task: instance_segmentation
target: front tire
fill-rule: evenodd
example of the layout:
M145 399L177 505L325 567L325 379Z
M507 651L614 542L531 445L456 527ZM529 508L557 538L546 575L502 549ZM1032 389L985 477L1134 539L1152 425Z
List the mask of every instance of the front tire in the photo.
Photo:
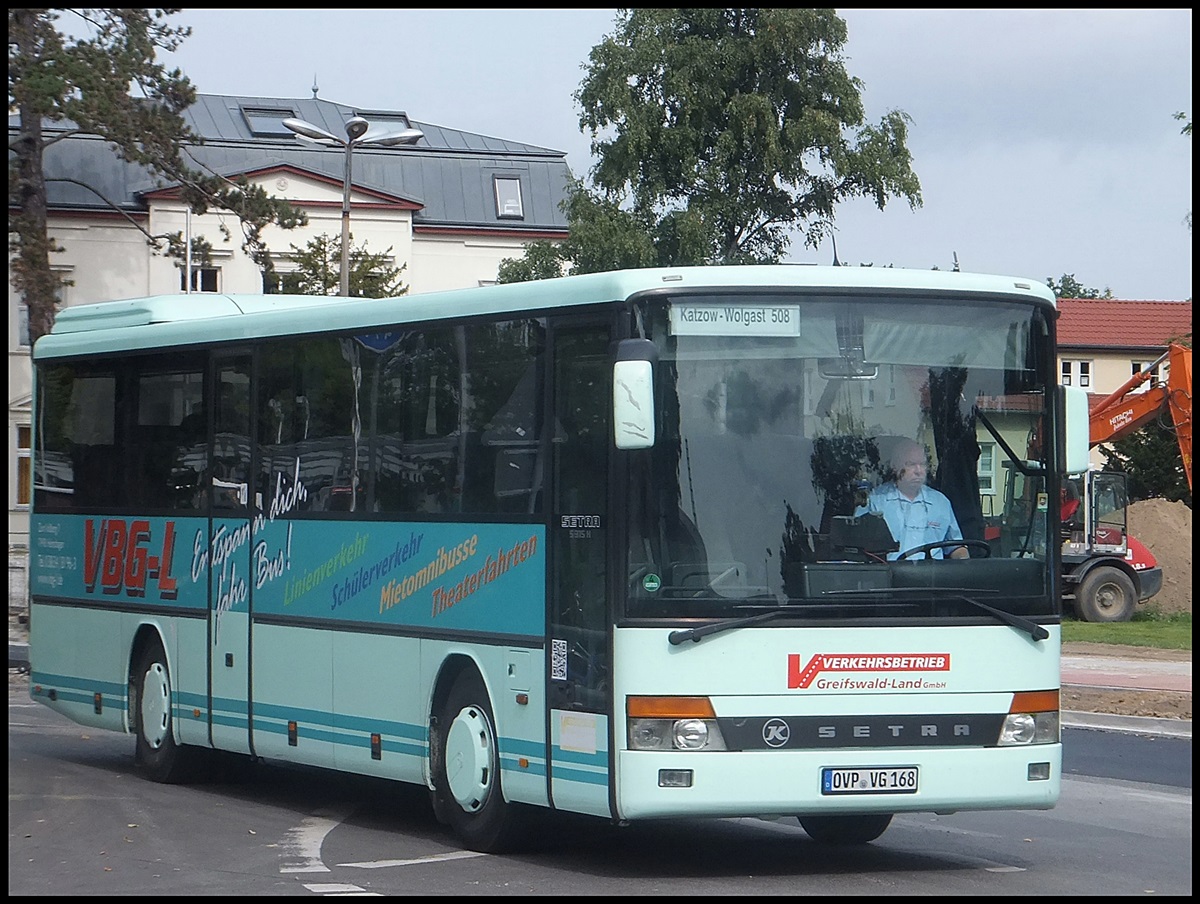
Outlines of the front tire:
M512 849L522 840L526 827L524 807L504 801L495 719L486 689L479 675L471 668L456 677L444 702L439 708L435 727L434 762L435 808L469 849L487 853L501 853Z
M1094 568L1085 575L1076 590L1076 611L1082 619L1089 622L1122 622L1131 620L1137 605L1137 594L1133 581L1125 572L1113 567L1102 566Z
M797 817L803 829L813 840L823 844L840 845L860 845L874 841L887 829L894 814L866 814L864 815L814 815Z
M157 640L145 647L138 659L131 680L131 698L130 715L133 721L136 738L135 762L144 774L153 781L164 783L179 783L193 778L197 771L200 751L176 744L173 728L172 684L166 657L161 644Z

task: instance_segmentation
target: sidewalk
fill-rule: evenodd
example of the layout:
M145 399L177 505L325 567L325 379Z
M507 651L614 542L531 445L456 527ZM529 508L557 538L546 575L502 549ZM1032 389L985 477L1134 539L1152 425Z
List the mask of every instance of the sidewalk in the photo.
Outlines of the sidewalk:
M1064 646L1061 662L1061 683L1063 688L1084 688L1089 690L1140 693L1166 692L1173 694L1186 694L1190 702L1192 687L1192 667L1190 651L1166 652L1167 658L1153 658L1122 647L1114 647L1119 655L1107 655L1100 644L1069 644ZM1171 719L1064 710L1062 714L1063 727L1090 728L1137 733L1148 733L1169 737L1191 738L1191 719Z
M1076 652L1077 645L1069 645L1062 654L1061 681L1063 688L1076 687L1101 690L1157 691L1192 694L1192 666L1190 653L1179 653L1175 659L1161 660L1128 656L1110 656L1096 651L1097 645L1089 645L1086 652ZM1184 738L1191 738L1191 720L1121 715L1099 712L1084 712L1063 710L1062 725L1069 728L1086 728ZM29 669L28 636L25 626L10 611L9 624L9 669L24 672Z

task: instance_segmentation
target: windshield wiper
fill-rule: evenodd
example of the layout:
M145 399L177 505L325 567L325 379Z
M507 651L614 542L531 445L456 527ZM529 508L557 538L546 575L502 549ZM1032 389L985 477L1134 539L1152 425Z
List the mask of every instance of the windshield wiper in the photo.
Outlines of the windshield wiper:
M902 594L907 595L928 595L933 594L962 600L992 615L998 620L1020 630L1029 633L1033 640L1038 641L1045 640L1050 636L1048 631L1037 623L1018 615L988 605L968 594L997 594L997 590L985 590L968 588L932 587L924 588L914 587L912 588L874 588L854 590L843 590L825 591L821 596L865 596Z
M781 614L801 609L806 613L822 608L843 610L847 608L847 604L840 601L836 603L815 603L806 600L803 605L785 604L766 612L747 617L727 619L692 628L677 630L668 635L668 641L675 646L689 640L697 643L701 638L728 630L756 624L770 620ZM873 601L867 605L878 607L880 601ZM913 604L904 603L907 607Z
M748 617L728 619L693 628L683 629L671 632L668 636L669 644L678 645L690 640L697 643L701 638L730 629L752 625L768 621L785 612L792 607L782 606L776 609Z
M1001 622L1028 633L1036 641L1046 640L1050 635L1045 628L1033 621L991 606L967 594L994 594L1000 591L965 588L935 588L879 588L825 591L821 596L858 597L874 597L886 595L936 595L962 600L990 614ZM671 645L678 645L690 640L696 643L704 637L732 629L763 623L797 608L793 605L786 605L757 615L723 620L696 627L674 631L667 636ZM820 605L805 603L802 608L808 611ZM838 602L838 608L844 607L844 603Z

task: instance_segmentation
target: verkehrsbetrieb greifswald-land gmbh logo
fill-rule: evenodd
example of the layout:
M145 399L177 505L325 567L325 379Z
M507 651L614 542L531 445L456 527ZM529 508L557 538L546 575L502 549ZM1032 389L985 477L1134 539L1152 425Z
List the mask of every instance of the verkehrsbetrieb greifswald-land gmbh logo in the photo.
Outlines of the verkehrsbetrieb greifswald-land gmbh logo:
M850 654L845 653L827 654L813 654L802 667L802 654L787 654L787 685L788 689L859 690L900 690L945 687L945 681L919 677L916 673L950 672L950 653ZM907 673L914 677L899 677L888 673ZM862 673L870 673L873 677L867 677Z

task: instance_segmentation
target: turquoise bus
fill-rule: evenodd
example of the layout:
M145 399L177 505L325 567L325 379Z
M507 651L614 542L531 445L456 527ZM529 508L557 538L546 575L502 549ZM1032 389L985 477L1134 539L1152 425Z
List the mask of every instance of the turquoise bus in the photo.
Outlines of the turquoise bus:
M1086 396L1056 383L1054 296L1038 281L933 271L781 265L634 270L386 299L211 295L156 297L67 307L36 346L30 627L31 697L80 724L134 734L137 764L152 781L185 782L218 750L427 786L437 815L471 850L509 851L528 836L538 807L627 822L682 817L793 816L820 843L869 843L901 812L1052 808L1060 792L1060 606L1057 495L1004 494L1007 473L1053 485L1086 460ZM928 453L928 481L950 500L963 539L902 550L882 517L859 510L866 493L889 477L889 451L908 437Z

